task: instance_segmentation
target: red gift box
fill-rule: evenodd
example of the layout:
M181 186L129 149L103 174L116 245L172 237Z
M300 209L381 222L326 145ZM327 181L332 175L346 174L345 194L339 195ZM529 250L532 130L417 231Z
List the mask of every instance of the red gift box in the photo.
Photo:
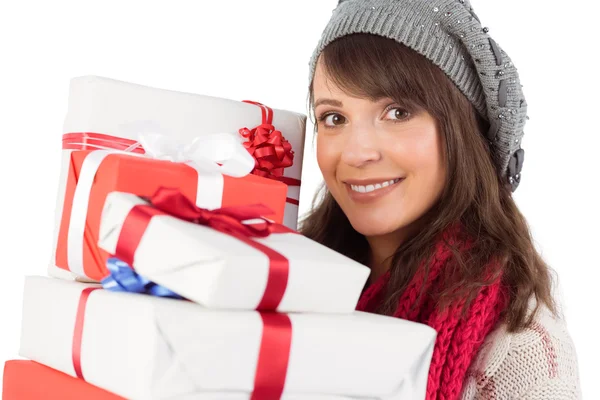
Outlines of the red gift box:
M19 360L13 360L5 362L3 382L2 400L37 400L41 399L50 400L123 400L123 398L78 379L33 361Z
M81 277L99 281L108 274L105 264L110 255L97 247L101 215L105 200L109 193L115 191L126 192L146 197L153 195L159 187L177 188L189 199L208 208L204 203L212 203L217 207L224 207L254 204L263 204L273 211L273 214L263 216L278 223L282 223L286 200L287 187L284 183L254 175L249 175L239 178L218 174L209 174L205 176L189 165L119 153L109 153L102 151L75 151L70 154L70 163L56 249L55 266L70 271ZM88 188L83 187L81 180L87 181Z

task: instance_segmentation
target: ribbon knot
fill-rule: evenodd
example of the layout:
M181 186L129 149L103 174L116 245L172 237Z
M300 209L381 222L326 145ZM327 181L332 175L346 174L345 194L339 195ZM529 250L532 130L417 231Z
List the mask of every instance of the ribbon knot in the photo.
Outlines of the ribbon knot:
M114 257L110 257L107 261L106 265L109 272L109 275L102 279L101 283L104 289L116 292L124 292L146 294L158 297L166 297L178 299L184 298L165 287L157 284L138 274L130 265Z
M218 133L202 135L187 143L179 142L171 136L162 133L146 132L140 132L139 141L145 150L147 155L153 158L189 164L199 171L225 174L234 177L242 177L250 173L254 163L253 159L236 136L228 133Z
M249 174L253 168L255 162L252 156L247 152L238 135L226 132L218 133L206 133L195 137L189 141L183 140L179 137L173 135L154 121L136 121L125 124L119 127L119 134L126 137L138 137L138 142L126 148L125 151L139 151L139 148L143 148L145 155L150 158L188 164L199 172L221 174L233 177L243 177Z
M269 258L269 269L265 291L262 298L257 307L258 310L273 310L277 309L286 290L289 272L289 262L287 258L273 249L252 238L264 238L272 234L297 233L282 225L270 221L262 217L273 213L269 208L261 204L242 206L229 207L212 210L203 209L198 207L177 189L160 187L151 198L147 199L152 205L140 204L133 207L127 215L121 228L114 255L125 263L135 268L135 254L142 238L151 220L156 216L165 215L180 219L187 222L205 225L239 240L261 252ZM250 220L258 220L260 223L249 223Z
M243 144L255 160L255 166L251 173L260 176L273 179L277 179L283 177L284 169L293 165L294 152L290 143L283 137L282 133L271 124L267 123L263 123L253 129L243 128L239 130L240 135L247 139Z
M167 188L161 188L148 200L155 208L167 214L192 223L209 226L214 229L226 233L248 237L266 237L281 230L268 220L262 216L273 214L272 210L261 204L221 208L213 210L204 209L197 206L177 189ZM260 222L250 224L243 222L256 219Z

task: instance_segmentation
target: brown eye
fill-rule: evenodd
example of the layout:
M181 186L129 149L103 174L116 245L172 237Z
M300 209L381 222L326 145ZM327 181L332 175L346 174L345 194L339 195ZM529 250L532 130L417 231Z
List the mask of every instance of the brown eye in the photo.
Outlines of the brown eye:
M324 119L326 127L327 126L336 126L343 125L346 121L345 117L339 114L334 113L332 114L326 115Z
M402 119L408 116L408 112L404 111L406 110L396 109L395 112L395 117L399 119Z
M400 108L391 108L387 114L387 119L396 120L404 120L410 117L410 113L404 109Z

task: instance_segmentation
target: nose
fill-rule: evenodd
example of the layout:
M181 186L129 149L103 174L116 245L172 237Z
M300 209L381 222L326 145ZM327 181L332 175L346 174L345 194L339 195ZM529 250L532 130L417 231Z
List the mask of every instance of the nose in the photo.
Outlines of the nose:
M372 163L381 160L382 154L378 145L376 134L373 128L362 126L353 126L345 134L347 135L342 151L341 160L348 165L356 168L360 168Z

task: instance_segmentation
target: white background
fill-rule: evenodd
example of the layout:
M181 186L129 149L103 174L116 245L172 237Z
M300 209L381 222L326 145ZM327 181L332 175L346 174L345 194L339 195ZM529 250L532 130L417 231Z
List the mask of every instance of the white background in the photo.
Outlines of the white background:
M91 74L163 88L237 99L253 99L278 108L307 113L307 63L337 0L139 1L55 1L0 2L0 269L0 362L17 357L23 277L29 274L45 274L50 255L63 119L66 113L69 78ZM600 393L594 380L600 355L597 337L598 294L600 229L598 185L600 143L598 65L592 61L598 57L597 2L590 0L552 1L530 0L473 0L475 10L496 41L508 52L521 74L530 114L523 146L527 153L522 184L514 197L528 219L540 251L557 272L569 329L577 345L584 397L593 399ZM309 124L300 210L307 211L319 178Z

